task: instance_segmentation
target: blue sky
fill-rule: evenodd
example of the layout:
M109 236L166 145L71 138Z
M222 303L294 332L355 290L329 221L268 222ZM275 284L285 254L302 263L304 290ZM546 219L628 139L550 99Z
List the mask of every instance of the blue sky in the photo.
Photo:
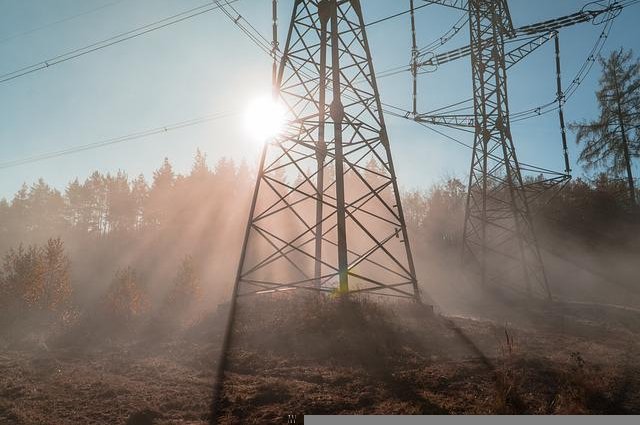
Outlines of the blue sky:
M0 197L11 197L23 182L31 183L41 177L62 190L69 180L86 177L94 170L115 172L121 168L133 176L143 172L148 178L166 155L180 173L188 170L198 146L214 161L224 156L254 164L259 148L244 128L242 112L253 99L270 92L270 59L260 51L221 13L214 11L177 24L0 85L0 162L116 137L217 112L240 111L237 116L136 141L6 169L0 169ZM0 73L4 74L205 3L203 0L0 0ZM425 187L447 176L466 177L471 151L408 121L388 116L387 121L400 185L405 188ZM511 70L509 77L510 109L517 112L553 100L555 93L555 69L552 43L548 43ZM563 169L557 114L552 114L512 125L520 160L556 170ZM437 72L423 76L420 83L420 110L428 110L470 97L469 59L442 66ZM411 52L408 15L369 28L369 36L376 71L382 71L407 63ZM560 36L564 85L568 85L599 36L602 27L588 23L563 30ZM511 14L516 27L572 13L586 4L587 0L510 0ZM441 36L458 18L461 12L431 5L417 12L419 42L422 46ZM623 46L640 52L639 5L626 9L616 20L603 52ZM567 121L595 117L597 112L594 94L600 69L596 65L566 108ZM407 73L379 80L382 101L408 110L410 102L410 81ZM241 0L234 6L266 36L270 33L270 0ZM407 9L409 0L362 0L366 21L372 21ZM280 35L285 34L293 0L280 0ZM466 27L440 51L461 47L469 42ZM48 24L101 7L97 10L52 26ZM578 150L570 133L571 158L575 162ZM468 143L472 135L446 131ZM574 176L583 175L583 170L574 164Z

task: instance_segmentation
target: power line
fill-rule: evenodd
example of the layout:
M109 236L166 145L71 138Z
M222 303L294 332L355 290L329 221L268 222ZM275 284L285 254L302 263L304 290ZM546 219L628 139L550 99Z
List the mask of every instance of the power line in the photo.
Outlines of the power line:
M396 18L403 15L411 13L411 9L409 9L392 15L390 15L382 18L365 24L364 26L365 28L371 26ZM419 6L415 7L414 10L415 11L431 5L433 3L426 3L426 4Z
M260 49L266 53L272 56L271 44L257 29L232 6L228 0L212 0L231 21L235 25ZM237 16L235 17L225 8L229 7ZM246 24L242 24L243 20Z
M616 16L615 12L610 12L609 16L606 21L603 29L587 57L572 80L569 86L565 92L563 102L565 102L573 96L590 72L598 57L602 51L608 38ZM513 114L512 115L513 119L512 122L516 122L547 114L558 109L556 105L558 98L553 99L553 100L543 105ZM634 0L623 5L627 6L632 5L640 1L640 0ZM555 106L552 108L549 106Z
M473 150L473 146L461 140L422 122L413 121L431 131L455 143L466 149ZM532 172L563 175L563 173L530 164L524 162L520 162L521 169ZM406 116L382 109L387 114L399 118L407 119ZM499 160L498 156L490 155L489 156L497 160ZM459 130L461 129L451 126L446 126L452 129Z
M49 152L38 154L32 156L4 162L0 162L0 170L11 168L31 163L59 157L112 145L136 140L176 130L226 118L237 114L237 112L223 112L183 121L117 137ZM173 19L177 16L181 17L180 20L169 22L160 27L150 29L145 32L148 32L215 9L220 9L229 16L223 6L229 6L233 3L240 0L224 0L225 4L223 5L217 0L215 6L206 8L205 5L197 7L141 28L146 28L155 25L155 24ZM113 37L107 40L112 40L124 34L129 34L140 29L140 28ZM129 37L130 38L144 34L140 33ZM123 41L124 39L113 42L112 44ZM257 31L247 20L250 27ZM107 45L93 49L107 47ZM73 52L80 52L80 48ZM89 53L88 51L77 55ZM19 75L12 77L16 79ZM92 46L100 44L100 42L93 45ZM64 60L72 59L70 57ZM236 13L236 9L232 8Z
M445 44L459 32L468 21L468 18L464 14L445 34L419 50L420 54L424 54L426 50L432 50ZM392 68L377 73L377 78L379 79L388 77L411 71L411 65L405 65ZM411 12L410 9L366 24L367 27ZM431 5L433 3L428 3L414 8L414 10L418 10L424 7Z
M237 21L238 20L244 20L246 23L255 34L261 39L263 44L270 46L271 42L258 31L248 20L239 13L237 9L233 6L229 0L223 0L225 1L225 5L227 6L238 15ZM217 0L214 2L219 3L220 1L221 0Z
M608 13L604 20L604 27L583 63L573 78L564 95L564 103L572 97L590 72L598 56L601 52L609 35L614 19L622 8L630 6L640 2L640 0L632 0L624 2L615 2L610 5ZM511 114L513 123L544 115L558 109L556 105L558 100L557 97L552 100L544 104L532 108L517 112ZM450 110L450 108L473 101L472 97L454 104L442 107L425 114L426 115L434 115L434 112L444 111L447 113L469 109L469 107Z
M227 118L237 114L237 112L221 112L158 127L121 136L81 145L74 146L59 150L34 155L27 157L0 163L0 170L16 167L22 165L82 152L130 141L138 140L143 138L205 123Z
M604 28L599 38L596 42L585 63L578 72L569 89L567 98L571 96L584 79L593 64L589 64L593 57L601 51L612 25L615 12L610 12L612 17L606 20ZM404 109L383 102L382 112L393 116L407 119L407 113ZM468 149L473 149L473 147L447 134L429 126L424 123L419 123L420 125ZM381 72L382 76L378 75L375 77L382 78L407 71L409 67L401 66ZM383 22L405 14L411 12L408 10L371 22L365 26L368 26ZM460 24L463 19L462 17L453 27L451 31L452 35L446 39L442 44L455 35L464 24ZM263 48L262 43L254 41L255 36L250 35L241 25L238 25L254 42L260 49L271 55L271 52ZM244 19L259 37L266 40L253 26L234 9L239 17L233 21L237 24L240 18ZM435 110L437 111L461 105L474 99L467 99L460 102ZM624 3L622 7L627 6L640 2L640 0L630 0ZM514 114L513 115L519 116L539 109L535 108L530 110ZM521 165L535 168L538 170L546 170L536 166L523 163ZM384 108L384 107L393 109L403 113L394 112ZM426 4L416 8L416 10L425 7L430 4ZM516 122L526 118L517 118L513 121ZM470 107L463 107L458 110L468 109ZM550 103L555 103L557 99ZM459 128L452 127L454 130ZM541 107L549 106L547 104ZM232 16L228 15L233 20Z
M264 50L259 38L266 40L249 21L244 18L231 4L240 0L225 0L225 5L218 1L214 1L215 7L204 8L205 5L197 7L173 16L110 38L76 50L41 63L50 66L135 37L209 11L215 9L220 9L260 48ZM0 169L6 169L31 163L59 157L143 138L228 117L236 113L219 113L211 115L180 122L87 144L75 146L56 151L48 152L10 161L0 162ZM32 68L28 67L0 77L0 82L4 82L38 70L43 68ZM251 34L246 28L239 24L240 19L244 20L257 36ZM404 12L370 23L375 24L404 14ZM233 18L224 6L229 6L239 17ZM152 27L162 22L166 22L162 26ZM179 16L180 20L169 21ZM142 29L147 29L141 33L135 33ZM126 38L119 39L124 35L130 35ZM112 42L105 45L101 44L110 41ZM6 76L13 74L10 78ZM392 107L399 110L400 108Z
M68 53L77 54L71 57L59 56L53 59L64 58L56 62L49 63L46 67L56 64L129 39L207 12L216 9L220 9L237 24L240 19L244 20L256 35L251 35L246 28L238 25L243 31L248 36L262 49L264 43L257 41L256 37L266 40L247 19L243 17L230 4L240 0L225 0L225 5L215 0L215 6L203 5L181 13L110 38L86 47ZM147 137L228 117L236 114L236 112L228 112L210 115L118 137L83 145L76 146L57 151L39 154L24 158L0 163L0 169L4 169L53 158ZM437 130L423 123L418 123L422 126L467 148L473 147L451 136ZM407 11L386 17L368 24L373 25L402 15L409 12ZM382 108L384 113L407 119L408 116ZM239 16L234 20L223 7L228 6ZM403 112L405 110L383 102L384 106ZM0 83L21 76L17 75L7 79L1 79L9 73L0 77ZM445 109L472 100L469 99L437 110ZM631 0L624 6L638 3L640 0ZM132 34L126 38L119 39L120 36ZM33 72L40 69L33 69L22 74ZM102 43L114 40L110 44L102 45ZM84 51L84 49L95 46L92 50ZM152 26L165 22L163 25L156 27ZM135 33L142 29L147 29L143 32ZM270 51L265 52L271 56ZM601 43L596 43L595 48ZM424 5L418 8L428 6ZM578 87L581 81L577 83Z
M38 27L32 28L28 30L18 33L11 35L0 40L0 44L3 44L13 39L28 35L41 30L52 27L59 24L87 15L123 2L125 0L116 0L77 14L60 19Z
M404 109L391 105L387 103L381 102L383 107L382 112L389 115L406 119L408 119L408 113ZM418 122L418 124L460 145L465 148L473 150L473 146L470 145L456 138L438 130L427 125L427 124ZM410 11L390 16L374 22L375 23L382 22L389 19L399 16ZM521 163L522 165L534 168L537 170L541 170L548 171L546 170L529 164ZM259 33L247 20L247 22L255 32L259 34ZM402 67L399 67L391 71L398 72L403 72L399 69ZM357 100L346 95L343 92L343 96L352 100ZM298 70L301 75L305 75L305 73ZM465 103L467 101L462 101L457 104ZM270 55L272 55L270 51L265 52ZM236 11L236 12L240 18L242 16ZM427 6L424 5L419 7L421 8ZM458 128L452 127L451 128L458 130ZM219 0L215 2L219 4ZM259 43L255 43L260 47ZM390 109L396 110L392 112ZM239 25L238 25L241 29L243 28ZM240 19L238 18L234 22ZM231 20L233 18L230 16ZM246 35L246 31L242 30L244 31Z
M598 56L602 50L612 27L614 18L618 16L622 9L640 3L640 0L628 0L620 2L618 1L610 2L606 8L608 11L604 19L598 22L594 22L594 25L606 24L584 62L572 80L565 93L564 101L568 99L575 93L590 71ZM556 98L546 103L526 110L511 114L513 118L512 122L516 122L540 116L557 110L556 104L559 99ZM410 66L398 67L387 70L381 72L379 78L383 78L410 71ZM431 115L436 111L446 110L453 106L472 101L472 97L457 103L442 107L430 112L424 114ZM598 3L599 2L590 2L582 8L582 13L589 5ZM452 29L458 28L457 22ZM460 110L469 109L470 107L458 109ZM522 41L521 37L514 41ZM448 114L454 111L447 111ZM529 27L522 27L525 29Z
M0 75L0 83L8 82L12 80L50 67L93 52L140 36L183 21L220 8L218 5L208 3L171 16L100 41L62 54L38 63L18 69L14 71ZM228 0L227 3L233 3L241 0Z
M444 45L456 35L468 22L468 14L464 13L447 32L442 36L421 48L419 52L423 54L429 51L432 51Z

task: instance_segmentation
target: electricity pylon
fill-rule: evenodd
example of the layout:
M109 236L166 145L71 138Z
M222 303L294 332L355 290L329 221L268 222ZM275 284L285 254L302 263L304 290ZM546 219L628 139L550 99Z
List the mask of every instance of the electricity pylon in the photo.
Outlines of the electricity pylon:
M470 45L438 54L428 52L420 54L416 44L414 8L411 0L412 38L413 111L408 113L414 120L426 124L473 128L475 134L468 192L463 244L465 258L473 258L479 264L483 283L502 283L513 289L524 289L531 293L535 291L550 298L550 293L542 259L536 238L528 202L536 202L544 193L553 195L572 177L567 148L563 109L565 98L561 82L558 31L563 28L587 22L602 23L610 27L612 21L627 4L619 2L610 2L606 6L598 4L596 9L586 8L572 14L514 29L506 0L422 0L426 3L436 4L460 10L469 15ZM506 71L552 38L555 42L557 87L557 105L561 130L565 171L562 173L518 162L510 128L506 76ZM435 68L471 54L474 110L472 115L447 113L445 107L437 114L418 114L416 108L417 89L416 78L422 68ZM579 85L589 68L584 66L567 90L572 93ZM538 178L523 183L522 170L538 173ZM445 42L459 31L460 27L454 26L441 40ZM505 39L519 42L517 47L505 52ZM539 114L541 108L534 108L517 118ZM605 27L596 46L606 40ZM516 282L524 282L523 286L512 285ZM541 107L550 108L555 102Z
M263 146L233 293L212 402L214 423L217 419L238 299L247 296L296 290L324 292L357 293L405 298L421 301L385 123L359 0L295 0L286 42L274 80L274 96L283 103L290 116L285 131ZM278 56L275 38L276 4L274 0L274 57Z
M536 237L520 167L516 154L510 126L504 45L504 38L514 33L506 0L468 0L472 74L474 98L474 111L475 133L469 181L463 238L464 256L474 258L480 264L482 283L497 282L508 284L515 281L523 282L525 290L529 293L538 292L547 297L551 297L543 262Z
M296 0L284 50L280 61L277 78L277 95L290 114L287 128L263 149L236 281L236 296L295 290L333 291L393 296L420 299L385 123L359 0L344 1L328 0Z

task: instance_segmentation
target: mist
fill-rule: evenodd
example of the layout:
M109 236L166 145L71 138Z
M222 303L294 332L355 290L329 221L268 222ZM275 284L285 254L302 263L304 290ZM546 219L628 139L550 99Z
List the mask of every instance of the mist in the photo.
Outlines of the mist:
M23 187L12 199L0 202L0 250L3 255L0 342L3 352L15 357L19 370L21 362L55 370L41 379L40 388L54 387L51 397L60 400L61 385L72 385L68 396L105 399L84 413L98 424L100 412L134 421L182 419L187 411L203 422L210 419L211 388L222 341L256 171L224 159L210 165L198 150L190 174L175 175L168 159L156 169L152 181L118 172L107 174L94 173L83 181L74 180L61 192L41 180ZM507 360L504 350L513 350L513 335L553 327L548 318L561 323L563 335L597 336L599 331L582 329L579 324L583 320L629 325L635 321L623 315L640 310L638 287L640 244L640 222L620 195L620 183L601 175L591 181L577 179L531 205L555 306L535 297L525 300L496 288L480 286L473 266L461 262L466 187L460 178L448 178L430 187L401 193L424 309L418 309L409 302L371 301L357 296L340 302L332 296L299 295L265 296L258 300L240 300L230 367L233 376L251 371L252 376L269 375L265 368L287 351L303 362L318 365L331 358L341 358L341 368L363 367L370 376L394 387L403 384L384 371L399 366L384 359L405 357L407 351L431 359L447 358L453 361L470 358ZM130 408L117 412L107 405L110 396L100 396L82 391L78 373L86 380L107 381L111 391L128 391L124 376L136 378L149 398L128 397ZM262 403L279 405L294 397L280 384L259 380L249 384L254 395L237 405L250 412ZM516 412L507 399L472 408L482 412ZM35 414L27 409L23 397L16 396L9 411L13 419ZM19 395L24 387L17 376L5 375L3 384ZM171 397L155 383L158 379L166 385L176 385ZM225 388L228 393L239 392L235 378ZM253 357L256 352L270 353L266 363ZM415 412L443 412L424 405ZM417 403L419 395L413 394L404 402ZM241 416L260 422L251 412ZM159 366L165 374L155 378ZM568 362L577 361L565 352ZM199 393L199 403L190 402Z

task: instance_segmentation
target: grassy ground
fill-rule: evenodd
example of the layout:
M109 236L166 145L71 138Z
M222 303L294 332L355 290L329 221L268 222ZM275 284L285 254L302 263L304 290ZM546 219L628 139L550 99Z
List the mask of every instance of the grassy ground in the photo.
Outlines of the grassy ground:
M634 311L590 305L515 306L512 312L488 317L440 317L403 304L383 307L368 302L309 299L305 301L282 300L254 305L241 305L224 389L222 423L235 424L285 423L286 414L489 414L640 413L640 369L639 352L640 314ZM201 424L210 422L210 404L219 339L224 324L221 316L215 316L190 331L163 338L133 337L85 344L68 342L5 347L0 353L0 424Z

